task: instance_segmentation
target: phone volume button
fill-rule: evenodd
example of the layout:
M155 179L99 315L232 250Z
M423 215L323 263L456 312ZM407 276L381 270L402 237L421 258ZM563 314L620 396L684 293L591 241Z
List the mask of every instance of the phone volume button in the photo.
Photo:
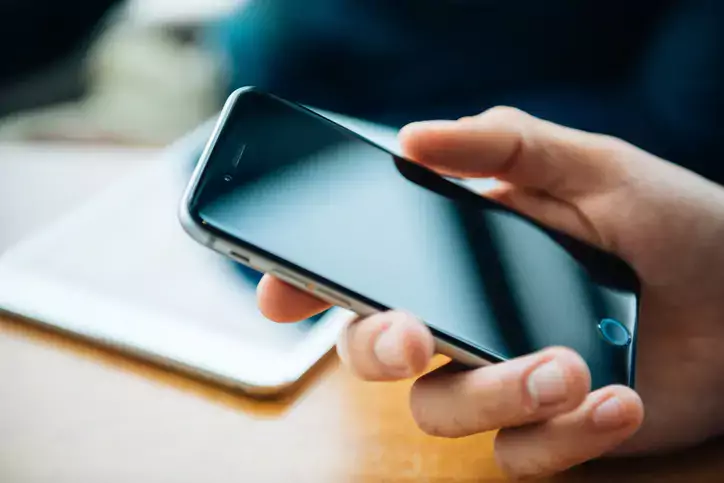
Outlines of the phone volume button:
M251 261L249 257L245 255L243 255L231 249L228 253L229 257L242 264L249 266L251 265Z
M315 290L315 294L316 294L321 298L340 307L349 309L351 306L350 302L344 298L326 289L318 286Z
M308 284L300 278L292 274L287 272L280 269L271 269L268 273L273 276L289 284L299 288L306 289Z

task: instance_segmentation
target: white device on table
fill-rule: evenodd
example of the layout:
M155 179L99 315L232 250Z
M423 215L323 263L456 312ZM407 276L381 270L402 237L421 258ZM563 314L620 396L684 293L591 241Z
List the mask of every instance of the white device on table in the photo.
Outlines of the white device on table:
M178 223L176 215L179 201L213 126L209 123L169 148L161 158L34 236L9 249L0 260L0 309L64 331L81 336L160 363L257 394L275 393L295 383L333 347L340 329L352 315L348 310L332 309L318 319L290 325L273 324L258 312L255 301L255 287L258 274L202 247L188 237ZM396 145L395 131L337 116L339 121L363 131L394 149Z

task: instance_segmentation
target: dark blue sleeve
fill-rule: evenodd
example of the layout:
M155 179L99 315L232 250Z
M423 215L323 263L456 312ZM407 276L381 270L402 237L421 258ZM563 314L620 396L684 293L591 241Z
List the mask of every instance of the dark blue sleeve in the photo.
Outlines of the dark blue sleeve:
M678 3L661 22L629 76L622 78L620 84L595 87L563 87L556 91L550 90L512 93L510 103L553 121L582 129L618 136L662 157L700 173L720 183L724 183L724 0L694 0Z
M672 12L662 25L635 77L631 91L632 100L642 112L642 118L649 123L649 128L640 133L640 145L650 147L665 157L724 183L724 3L720 0L697 0L688 2Z

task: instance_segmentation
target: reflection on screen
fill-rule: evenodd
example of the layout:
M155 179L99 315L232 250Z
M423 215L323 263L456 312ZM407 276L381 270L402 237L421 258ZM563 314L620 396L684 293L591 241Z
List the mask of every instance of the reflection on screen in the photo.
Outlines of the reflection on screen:
M578 350L591 366L595 385L626 381L633 348L614 347L598 336L597 325L602 318L616 318L634 332L637 306L633 275L610 257L567 238L550 232L424 170L288 105L260 95L241 96L220 137L191 208L205 223L241 242L259 248L384 307L404 309L416 314L438 333L456 336L471 346L499 358L510 358L552 345L565 345Z

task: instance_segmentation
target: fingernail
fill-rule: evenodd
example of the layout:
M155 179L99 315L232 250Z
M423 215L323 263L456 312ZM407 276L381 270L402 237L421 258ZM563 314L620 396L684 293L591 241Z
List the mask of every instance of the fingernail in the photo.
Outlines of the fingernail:
M616 397L610 397L598 405L594 410L592 416L593 422L599 429L610 430L619 428L626 425L627 422L624 416L624 411L620 400Z
M411 375L412 370L410 362L406 359L402 330L397 330L393 324L381 332L376 341L374 347L374 352L379 362L387 368L401 375Z
M530 375L527 382L528 390L530 395L537 404L545 405L560 402L565 399L567 392L567 386L564 372L558 362L554 361L550 361L535 369Z

